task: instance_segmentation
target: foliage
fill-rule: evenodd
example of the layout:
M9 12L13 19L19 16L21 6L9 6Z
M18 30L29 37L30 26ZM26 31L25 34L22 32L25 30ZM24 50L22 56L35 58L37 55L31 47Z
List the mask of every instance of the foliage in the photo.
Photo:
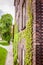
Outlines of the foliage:
M9 31L2 34L2 39L7 41L10 42L11 37L11 33Z
M13 46L14 52L14 64L17 65L18 65L17 62L17 53L19 52L17 52L18 40L19 39L18 28L17 24L15 22L14 33L14 42Z
M25 65L31 65L32 64L31 59L32 61L32 13L30 5L28 8L28 17L29 15L28 21L26 27L26 32L25 33L26 37L25 35L26 41L26 50L25 61ZM31 6L31 1L30 4Z
M25 61L25 65L31 65L32 53L32 18L30 18L30 21L28 21L26 32L25 31L26 37L25 35L26 43L26 50Z
M12 17L10 14L4 14L3 16L2 14L1 21L1 26L0 26L2 30L1 29L2 33L1 31L2 35L2 39L3 39L9 42L11 38L11 27L13 18Z
M24 62L25 62L25 65L31 65L32 64L31 60L32 60L32 11L31 11L31 7L30 6L31 5L31 0L30 0L30 5L27 8L28 11L27 12L28 12L28 21L27 20L26 29L19 33L19 32L16 33L16 35L14 35L14 37L15 39L14 40L15 40L14 45L18 45L18 42L22 40L22 38L25 38L26 42L25 42L25 45L26 45L26 54L25 54L25 61ZM16 51L17 51L17 46L14 46L16 48L15 51L16 53L15 53L15 56L16 56L16 61L17 61L17 56L16 56L17 52ZM17 65L16 63L15 65ZM14 60L15 61L15 59ZM17 63L17 62L16 62Z
M1 18L0 21L0 37L1 35L2 29Z
M0 65L5 65L7 53L7 50L1 47L0 48Z

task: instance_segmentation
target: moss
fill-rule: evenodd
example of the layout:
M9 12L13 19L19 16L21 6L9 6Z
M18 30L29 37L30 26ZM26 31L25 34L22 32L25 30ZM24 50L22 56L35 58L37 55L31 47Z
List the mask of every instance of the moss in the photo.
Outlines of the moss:
M29 9L27 11L28 12L28 16L29 17L26 25L26 29L21 32L17 32L17 30L16 31L17 33L16 33L16 36L14 36L15 39L14 40L15 40L15 43L14 44L16 45L15 47L16 47L15 52L16 52L15 54L17 53L17 46L18 46L18 42L22 40L22 38L25 38L26 42L25 42L25 46L26 46L26 54L25 54L25 61L24 62L25 62L25 65L31 65L32 64L32 61L31 60L32 60L32 11L31 11L31 7L30 6L31 5L31 0L30 0L30 5L27 7ZM16 61L17 61L17 58L16 58ZM17 57L17 54L16 57ZM16 27L15 27L16 28ZM17 63L17 62L16 62ZM16 65L16 64L15 64Z

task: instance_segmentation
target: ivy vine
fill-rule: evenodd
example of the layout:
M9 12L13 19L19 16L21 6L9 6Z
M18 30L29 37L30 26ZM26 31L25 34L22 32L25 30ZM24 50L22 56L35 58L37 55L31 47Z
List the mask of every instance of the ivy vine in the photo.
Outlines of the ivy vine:
M14 35L14 63L15 63L15 65L18 65L18 63L17 63L17 57L18 55L17 54L18 54L17 47L18 46L18 42L22 40L22 38L25 38L26 41L25 46L26 46L26 54L25 54L25 59L24 62L25 62L25 65L31 65L32 64L32 61L31 60L32 60L32 20L33 18L32 18L32 11L31 11L31 7L28 5L28 9L27 10L28 11L28 16L29 17L26 25L26 29L21 32L17 32L18 31L18 29L15 24L15 28L17 28L17 30L15 29L16 31ZM30 6L32 1L30 0ZM16 32L17 32L17 33ZM16 60L15 60L16 59Z

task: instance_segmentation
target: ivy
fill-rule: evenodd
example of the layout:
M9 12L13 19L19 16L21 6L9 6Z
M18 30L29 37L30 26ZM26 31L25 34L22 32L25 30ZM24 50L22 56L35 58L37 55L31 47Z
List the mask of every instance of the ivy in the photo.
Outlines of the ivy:
M30 7L32 1L30 0L30 5L27 7L28 9L27 9L27 12L28 12L28 21L27 20L26 29L21 32L18 32L16 34L14 37L15 39L14 40L15 40L14 44L17 45L17 46L15 46L16 47L16 49L13 50L16 50L16 53L15 54L19 52L17 52L17 46L18 46L18 42L22 40L23 38L25 38L26 42L25 42L25 46L26 46L26 53L25 53L25 59L24 62L25 62L25 65L31 65L32 64L32 61L31 60L32 60L32 19L34 19L32 18L32 11L31 11L31 7ZM15 65L17 65L17 62L16 63ZM16 58L16 61L17 61L17 58ZM15 28L17 28L16 26ZM17 57L17 56L16 56Z
M17 60L17 56L18 58L17 53L18 53L17 49L19 36L18 33L18 27L16 23L15 22L14 33L14 41L13 45L14 57L14 65L18 65Z

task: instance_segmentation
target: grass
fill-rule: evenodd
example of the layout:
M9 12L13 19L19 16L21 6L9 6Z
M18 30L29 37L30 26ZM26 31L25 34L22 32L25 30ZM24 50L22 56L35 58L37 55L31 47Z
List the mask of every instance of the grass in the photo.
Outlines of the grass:
M0 45L5 45L5 46L10 44L6 41L2 40L1 42L0 40Z
M0 48L0 65L5 65L7 53L7 50L1 47Z

